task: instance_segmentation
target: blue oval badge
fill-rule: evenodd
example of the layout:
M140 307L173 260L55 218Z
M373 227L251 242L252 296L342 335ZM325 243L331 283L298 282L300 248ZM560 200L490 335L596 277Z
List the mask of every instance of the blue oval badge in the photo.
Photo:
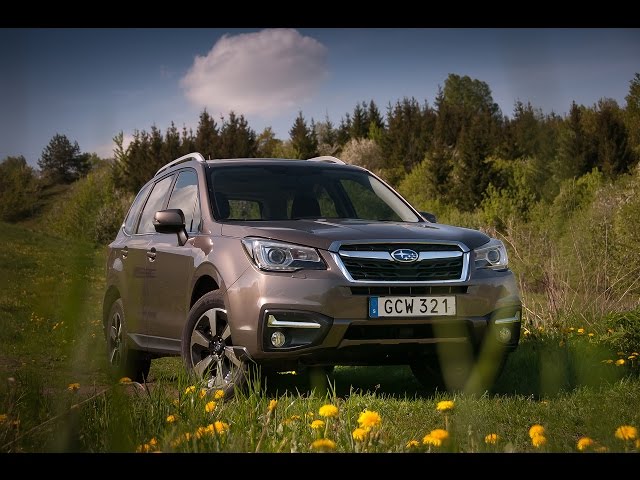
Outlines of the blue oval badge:
M416 261L419 257L419 254L413 250L409 249L399 249L392 252L391 255L393 259L399 262L407 263Z

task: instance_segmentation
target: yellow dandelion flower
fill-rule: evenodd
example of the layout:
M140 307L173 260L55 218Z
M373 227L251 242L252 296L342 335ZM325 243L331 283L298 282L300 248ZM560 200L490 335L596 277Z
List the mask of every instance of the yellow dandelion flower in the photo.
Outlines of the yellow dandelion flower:
M188 386L185 390L185 394L190 394L195 392L196 388L196 387L192 385L193 386Z
M157 446L157 442L158 443L156 438L154 437L149 441L149 445L153 446L153 447Z
M434 437L430 434L427 434L423 439L423 443L424 445L428 445L436 447L440 447L442 444L442 440Z
M437 403L437 405L436 409L439 411L443 412L447 412L453 410L454 406L454 402L453 401L445 400L446 401L441 401Z
M191 434L190 432L185 432L184 435L184 439L185 441L189 441L190 440L192 435Z
M216 406L216 402L214 401L209 401L205 406L205 411L206 413L210 413L213 412Z
M228 432L231 426L227 423L222 421L217 421L213 423L213 428L217 434L224 434Z
M406 448L415 448L419 446L419 442L417 440L413 439L409 441L408 441L406 445Z
M543 435L536 435L532 437L532 443L535 448L539 448L543 446L547 443L547 438Z
M595 334L591 332L589 333L588 334L589 337L594 337L595 335Z
M637 358L637 356L632 354L633 355L628 356L629 361L630 360L633 360Z
M441 429L436 429L431 431L429 435L433 436L432 437L443 441L448 439L449 438L449 434L447 430Z
M615 362L611 359L604 360L604 362L608 364L612 364Z
M381 417L377 412L373 411L366 410L362 412L357 420L361 428L365 428L366 429L376 427L380 425L381 421Z
M542 425L536 424L529 429L529 435L532 440L535 436L544 435L545 431L544 427Z
M319 411L319 415L326 418L331 417L337 417L339 412L337 407L331 404L327 404L320 407Z
M199 398L201 399L205 397L207 393L207 390L203 388L201 388L198 394Z
M335 442L329 439L324 438L316 440L310 445L313 450L324 451L330 451L335 450L336 446Z
M494 445L498 442L499 438L500 438L498 434L494 433L489 433L491 434L486 435L484 440L486 444L490 445Z
M618 427L615 433L615 437L624 441L629 440L633 440L637 438L637 430L635 427L628 425L625 425Z
M582 437L578 440L577 444L577 448L579 451L583 451L591 447L593 447L595 442L592 439L588 437Z
M137 445L136 452L139 453L149 453L151 450L151 446L148 444Z
M585 333L585 329L583 328L578 328L577 333L581 335Z
M132 380L128 377L123 377L119 379L119 384L128 384L132 383Z
M6 414L0 414L0 424L5 423L7 421L8 417Z
M621 366L625 364L625 360L623 359L619 359L615 361L615 365L617 366Z
M271 412L277 407L278 401L274 399L271 399L268 406L268 411Z
M636 352L632 352L631 355L635 356L637 356L635 357L640 356L640 353Z
M208 431L207 427L199 426L201 427L198 427L194 434L194 435L196 439L200 439L203 435L207 433Z
M225 395L223 390L219 389L215 391L214 395L214 399L218 400L223 399Z
M570 327L569 330L571 332L572 332L576 329L574 327Z
M171 414L167 416L166 421L168 423L174 423L176 420L176 416L172 414Z
M365 441L368 434L368 430L361 428L356 428L352 433L352 437L355 441L359 442L363 442Z
M70 383L67 388L68 390L73 392L78 391L80 387L80 383Z
M310 425L312 429L317 430L321 429L325 426L325 422L321 420L315 419L317 420L312 421Z

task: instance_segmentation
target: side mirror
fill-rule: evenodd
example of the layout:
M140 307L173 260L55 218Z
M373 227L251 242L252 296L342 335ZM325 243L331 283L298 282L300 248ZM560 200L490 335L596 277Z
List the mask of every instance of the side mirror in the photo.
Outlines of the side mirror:
M419 213L427 220L432 223L437 223L437 220L435 215L431 213L427 212L420 211Z
M184 245L188 238L185 226L185 219L183 211L180 209L167 209L165 210L157 211L154 216L153 224L157 233L176 233L178 237L178 242L180 246Z

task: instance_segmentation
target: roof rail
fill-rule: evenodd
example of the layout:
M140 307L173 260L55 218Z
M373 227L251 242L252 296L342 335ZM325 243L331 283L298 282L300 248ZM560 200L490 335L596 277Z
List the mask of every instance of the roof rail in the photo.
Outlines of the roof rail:
M204 157L198 152L194 152L189 154L188 154L178 158L168 163L159 169L154 176L169 168L182 163L186 162L192 159L200 163L204 163L205 161Z
M333 156L320 156L318 157L314 157L307 160L311 161L340 164L345 164L345 162Z

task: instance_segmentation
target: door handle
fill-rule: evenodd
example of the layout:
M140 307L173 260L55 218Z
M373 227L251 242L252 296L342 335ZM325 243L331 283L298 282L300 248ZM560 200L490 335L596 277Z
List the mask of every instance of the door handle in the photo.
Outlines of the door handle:
M151 249L146 252L149 261L152 262L155 260L156 256L156 249L157 248L153 247Z
M126 259L128 255L128 248L126 245L125 247L121 249L121 255L123 259Z

